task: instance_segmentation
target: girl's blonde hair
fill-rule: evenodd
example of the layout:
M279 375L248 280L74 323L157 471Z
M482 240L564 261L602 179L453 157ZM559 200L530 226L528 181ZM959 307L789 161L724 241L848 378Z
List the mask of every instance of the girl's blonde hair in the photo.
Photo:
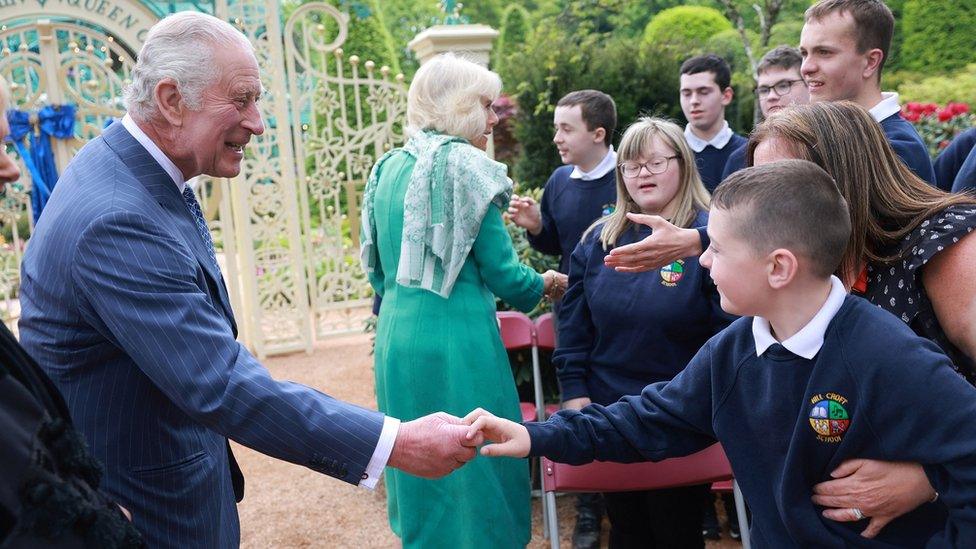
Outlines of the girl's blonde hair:
M408 90L407 117L407 133L411 134L423 130L433 130L473 141L484 133L487 120L487 113L482 103L483 99L494 101L500 95L502 84L497 74L473 62L450 53L435 56L422 65L415 75Z
M638 205L630 196L624 183L621 164L643 157L647 159L655 137L674 150L677 157L673 161L677 162L680 172L679 188L675 197L676 209L669 221L675 225L686 228L693 223L699 212L708 210L710 197L700 178L695 162L694 154L685 140L683 130L672 121L655 117L641 117L627 128L622 137L617 154L616 180L617 200L614 212L596 221L584 234L584 238L599 224L604 224L599 237L605 250L615 245L620 236L635 225L626 217L626 213L642 213Z

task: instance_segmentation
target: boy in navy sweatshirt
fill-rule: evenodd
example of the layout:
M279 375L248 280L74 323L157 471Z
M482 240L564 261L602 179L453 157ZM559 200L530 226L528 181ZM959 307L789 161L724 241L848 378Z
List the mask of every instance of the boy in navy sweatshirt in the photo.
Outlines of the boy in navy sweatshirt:
M934 185L936 178L928 151L914 127L901 116L898 94L881 92L881 73L889 53L894 27L894 15L882 0L821 0L806 10L800 41L800 50L803 57L801 73L808 85L811 102L851 100L868 110L881 125L895 152L919 177Z
M617 120L615 104L610 96L597 90L581 90L568 93L557 104L554 115L554 134L553 141L564 164L553 172L545 185L540 207L531 197L513 195L508 213L515 224L526 229L530 245L542 253L561 256L559 272L568 274L569 259L585 230L596 220L612 212L616 199L616 185L615 180L616 154L611 143Z
M680 104L688 123L685 129L686 140L694 152L699 175L709 193L721 182L723 171L730 155L747 143L746 138L733 132L725 118L725 109L731 102L734 94L731 84L731 72L728 63L720 57L710 54L690 58L683 63L680 69Z
M562 463L581 464L595 460L632 462L688 455L721 441L753 514L752 535L756 547L891 547L959 547L976 537L976 390L954 372L949 361L934 344L919 337L895 317L860 298L849 296L834 273L849 239L850 225L845 202L830 177L813 163L791 159L743 170L730 176L714 193L709 224L710 246L701 259L717 286L724 311L745 316L708 341L685 369L671 381L648 385L639 396L628 396L609 406L591 405L580 411L562 411L544 423L516 424L477 410L467 416L472 440L480 432L496 443L481 448L484 456L546 456ZM922 463L938 498L892 521L873 540L861 536L863 513L852 509L856 523L828 520L811 500L813 486L826 479L840 462L853 457Z

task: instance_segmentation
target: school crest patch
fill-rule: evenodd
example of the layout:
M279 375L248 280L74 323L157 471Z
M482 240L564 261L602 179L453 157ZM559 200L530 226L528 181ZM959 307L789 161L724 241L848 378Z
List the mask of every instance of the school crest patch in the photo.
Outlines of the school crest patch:
M847 398L832 392L824 394L815 394L810 400L812 406L809 416L810 425L817 434L817 439L823 442L836 443L841 441L844 433L849 429L851 419L844 405L848 402Z
M665 266L660 269L660 275L662 279L662 285L670 287L674 287L683 276L684 266L684 260L677 260L669 265Z
M602 206L602 216L608 216L612 214L615 210L615 204L613 203L607 203Z

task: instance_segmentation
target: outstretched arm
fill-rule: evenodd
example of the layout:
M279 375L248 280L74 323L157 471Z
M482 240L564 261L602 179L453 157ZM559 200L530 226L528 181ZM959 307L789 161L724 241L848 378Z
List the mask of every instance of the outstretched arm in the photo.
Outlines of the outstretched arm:
M636 273L649 271L669 264L678 259L700 255L706 247L702 241L703 233L696 229L685 229L677 227L660 216L627 213L631 221L651 227L654 231L651 235L638 242L614 248L605 258L605 264L618 271Z

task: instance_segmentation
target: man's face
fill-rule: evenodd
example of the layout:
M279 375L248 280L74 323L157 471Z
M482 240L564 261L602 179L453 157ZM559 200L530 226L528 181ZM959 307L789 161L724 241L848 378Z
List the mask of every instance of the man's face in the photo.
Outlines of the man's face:
M875 76L875 72L867 70L869 65L866 53L859 53L856 42L855 23L852 17L845 12L834 12L820 20L812 20L805 23L801 32L800 49L803 60L801 67L801 73L809 88L809 94L811 102L826 101L856 100L864 88Z
M200 111L186 111L182 127L177 131L178 164L187 178L201 174L217 177L233 177L238 175L246 146L252 136L264 133L264 126L257 103L261 93L261 86L257 61L252 53L241 48L218 48L214 56L214 67L221 72L220 78L203 92L202 103Z
M809 103L810 97L805 83L799 71L799 67L788 69L777 67L772 67L758 75L756 87L762 115L766 116L792 105L801 105ZM784 88L788 86L788 90L780 96L778 88Z
M7 144L3 142L9 134L9 125L6 116L0 116L0 190L2 190L5 184L14 182L20 177L20 171L16 164L7 152ZM7 109L7 101L0 97L0 113L5 113Z
M700 132L707 133L718 129L725 117L724 109L732 101L732 88L721 90L716 82L714 72L703 72L694 74L681 74L680 79L680 102L684 115L693 128Z
M554 131L553 142L556 146L561 160L564 164L581 165L595 156L598 151L603 152L604 143L603 134L596 128L590 131L582 117L581 105L557 106L554 113Z

